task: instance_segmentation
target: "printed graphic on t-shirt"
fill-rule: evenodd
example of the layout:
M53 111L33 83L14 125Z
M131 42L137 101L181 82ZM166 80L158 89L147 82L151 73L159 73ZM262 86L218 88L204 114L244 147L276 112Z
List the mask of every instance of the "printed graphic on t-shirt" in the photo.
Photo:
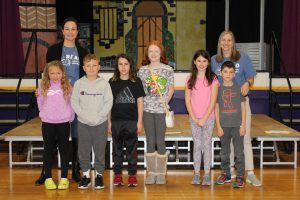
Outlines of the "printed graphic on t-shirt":
M155 85L154 79L155 80L161 93L165 93L166 89L167 79L164 77L156 75L153 76L151 76L145 79L145 82L148 93L149 91L150 96L158 96L159 94Z
M115 103L117 104L130 103L135 103L135 99L133 95L128 86L124 88L116 97Z
M93 96L104 95L101 93L90 93L85 91L81 91L80 94L81 95L88 95Z
M64 66L79 65L79 57L77 55L69 54L65 54L65 56L61 59L63 60L61 60L64 65Z
M50 88L47 92L47 96L52 96L62 94L62 90L60 89L55 90L51 89Z
M223 107L221 111L223 113L235 113L237 112L237 108L235 108L233 103L232 100L235 96L236 98L237 93L234 92L230 89L225 89L224 91L223 89L222 97L223 103L224 101Z

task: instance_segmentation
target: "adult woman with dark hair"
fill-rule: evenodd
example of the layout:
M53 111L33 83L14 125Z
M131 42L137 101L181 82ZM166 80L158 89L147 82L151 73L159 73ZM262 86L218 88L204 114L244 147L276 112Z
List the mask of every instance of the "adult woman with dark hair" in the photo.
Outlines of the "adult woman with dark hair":
M146 135L147 147L147 152L145 156L147 164L147 176L144 184L166 184L165 174L166 175L168 156L166 152L165 139L165 134L166 128L165 117L166 113L164 105L159 93L161 93L165 101L169 104L174 92L174 72L172 68L166 64L166 58L163 46L157 41L151 41L146 49L143 64L138 73L138 75L142 80L146 95L144 98L144 107L143 122Z
M72 17L64 19L62 32L64 37L63 41L52 46L47 49L46 59L47 63L56 60L60 60L66 68L67 74L72 86L74 85L75 81L84 75L83 67L83 60L84 56L88 53L85 49L78 44L76 40L78 35L78 23L76 19ZM78 151L77 130L77 119L75 118L71 125L72 147L73 148L72 155L72 178L74 181L79 182L81 178L77 152ZM44 170L42 170L41 176L36 180L35 184L40 185L44 183L45 177Z
M220 75L220 69L222 65L225 61L230 61L234 62L235 66L235 82L241 87L241 91L242 95L246 97L246 133L244 137L244 143L245 165L245 169L248 174L246 181L250 183L255 186L261 186L262 184L260 180L258 180L253 171L254 170L253 157L252 145L251 140L251 111L249 101L248 93L250 88L254 83L254 79L256 72L248 55L242 52L239 52L236 48L236 43L235 38L233 32L229 31L224 31L220 34L219 38L217 50L217 54L212 57L211 61L211 65L213 70L218 76L220 82L222 82L222 78ZM233 155L231 155L231 166L233 166ZM231 154L233 154L234 150L231 150Z

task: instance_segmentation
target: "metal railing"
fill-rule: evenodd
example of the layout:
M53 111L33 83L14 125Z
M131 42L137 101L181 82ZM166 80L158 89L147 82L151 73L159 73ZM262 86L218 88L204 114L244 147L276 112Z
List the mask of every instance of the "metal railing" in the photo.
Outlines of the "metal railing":
M273 115L272 114L272 99L273 95L277 92L272 89L272 80L274 76L275 54L275 52L278 57L280 66L283 71L284 75L284 76L287 82L289 90L289 126L292 127L293 113L293 91L288 73L281 55L281 51L280 51L276 36L274 32L275 31L272 31L270 41L270 58L269 56L270 61L269 74L269 116Z

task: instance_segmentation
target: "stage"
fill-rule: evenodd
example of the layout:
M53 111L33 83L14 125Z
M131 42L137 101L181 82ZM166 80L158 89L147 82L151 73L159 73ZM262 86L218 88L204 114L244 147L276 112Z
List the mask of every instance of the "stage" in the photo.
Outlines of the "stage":
M251 137L260 143L252 148L258 149L260 153L260 168L262 168L266 165L292 165L295 169L297 166L297 142L300 141L300 133L297 131L288 127L265 115L257 114L252 114L252 122ZM18 165L41 165L42 161L34 161L32 160L35 149L42 149L42 147L34 147L34 142L42 142L41 129L41 122L39 118L34 118L26 123L4 134L3 139L9 142L9 166ZM171 145L167 146L167 150L175 150L175 157L174 161L169 161L167 165L192 165L193 163L191 156L186 160L182 160L179 156L179 151L184 150L189 156L192 150L192 136L188 116L184 114L175 115L175 127L166 129L166 142ZM293 142L293 161L281 161L278 153L277 142L284 141ZM13 161L13 142L25 142L29 142L26 159L21 161ZM221 163L215 160L215 156L218 152L220 148L219 139L216 135L216 130L214 129L212 141L212 167ZM141 144L138 149L139 154L144 154L146 147L146 138L144 132L138 136L138 139ZM272 149L276 154L276 161L264 161L264 150ZM109 155L109 165L111 169L113 165L112 156L112 139L110 134L108 135ZM146 167L145 161L141 161L137 164ZM273 142L272 145L265 146L265 142Z

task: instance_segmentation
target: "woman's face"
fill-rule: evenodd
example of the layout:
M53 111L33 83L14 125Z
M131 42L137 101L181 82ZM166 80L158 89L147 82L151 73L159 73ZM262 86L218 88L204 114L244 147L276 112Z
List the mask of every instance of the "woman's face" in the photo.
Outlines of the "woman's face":
M159 47L155 45L150 45L148 49L148 57L151 63L152 62L160 62L161 55L161 51Z
M222 51L231 51L233 47L233 39L231 35L232 34L225 34L221 39L220 44Z
M198 71L198 72L201 71L205 71L207 68L209 63L207 59L202 56L199 56L195 61L194 59L194 64L195 64Z
M72 21L67 21L69 22L66 22L63 28L63 32L64 38L65 40L73 42L76 38L78 34L78 31L76 23Z

